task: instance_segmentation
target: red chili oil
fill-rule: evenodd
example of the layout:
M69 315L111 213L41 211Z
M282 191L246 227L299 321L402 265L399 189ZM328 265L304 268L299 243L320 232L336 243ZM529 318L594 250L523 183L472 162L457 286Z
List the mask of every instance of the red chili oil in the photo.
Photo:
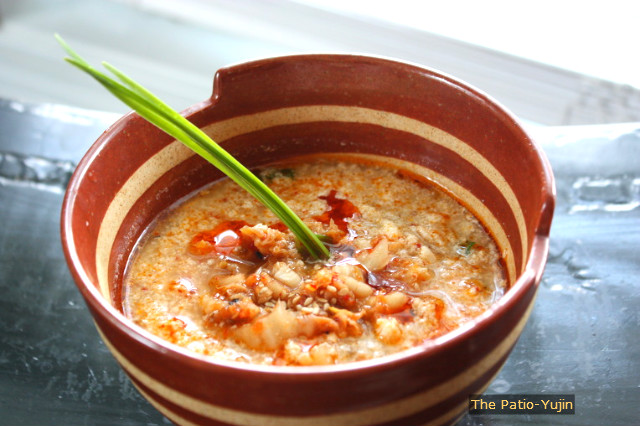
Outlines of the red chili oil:
M217 253L223 255L228 255L244 242L240 233L240 229L245 226L250 226L246 221L226 221L219 224L211 230L203 231L194 236L189 244L189 253L196 255L205 255L215 251Z
M335 224L338 228L345 233L349 233L347 218L348 219L360 213L359 209L347 199L341 199L336 197L336 190L331 190L329 194L325 196L320 196L319 198L327 201L329 209L322 214L314 217L315 220L328 225L332 219Z

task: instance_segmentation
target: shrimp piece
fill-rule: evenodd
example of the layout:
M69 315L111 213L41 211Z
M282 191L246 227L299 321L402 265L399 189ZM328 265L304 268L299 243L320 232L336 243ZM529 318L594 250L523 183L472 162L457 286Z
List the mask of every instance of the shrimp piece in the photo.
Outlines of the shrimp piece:
M277 258L284 257L298 258L299 255L291 238L286 234L276 229L271 228L263 224L258 224L254 226L246 226L240 229L242 236L251 240L258 251L264 256L272 255Z
M260 314L261 310L249 297L243 296L233 298L229 300L225 300L214 297L207 296L202 298L201 305L206 322L216 324L220 324L239 325L249 323Z
M362 335L363 331L362 327L358 321L362 317L362 313L355 313L345 309L330 307L328 311L333 315L332 319L336 321L338 326L336 333L339 337L354 336L358 336Z
M306 349L300 344L289 340L284 346L283 357L287 364L292 365L300 365L304 366L313 365L325 365L334 364L337 357L337 351L333 346L326 342L313 345L310 348Z
M278 262L273 266L272 270L274 278L286 285L290 288L294 289L298 287L302 281L302 279L299 274L298 274L285 263L283 262Z
M231 331L235 339L253 349L266 350L273 350L281 346L288 339L298 334L298 325L295 313L287 310L283 302L278 302L272 311L268 314L248 324L243 325Z
M309 314L298 318L299 335L301 335L310 338L326 333L334 333L339 331L339 324L331 318L317 315Z
M235 339L254 349L265 350L273 350L283 346L287 340L296 337L302 337L311 338L319 335L338 331L338 323L330 318L314 315L305 315L299 316L287 309L285 303L280 301L270 313L248 324L243 325L232 331Z
M391 345L399 343L402 337L403 333L402 329L399 323L396 318L390 317L385 318L378 318L375 323L374 328L376 337L383 343Z
M378 271L385 268L391 258L389 251L388 239L382 238L371 251L365 251L360 253L355 257L370 271Z
M401 312L409 307L410 302L410 298L405 294L401 292L396 291L383 295L379 295L376 297L377 303L375 306L375 310L381 313L386 314L393 314Z
M246 276L240 272L239 274L224 276L214 276L209 282L209 287L224 298L232 298L237 295L247 294L249 291L245 283Z

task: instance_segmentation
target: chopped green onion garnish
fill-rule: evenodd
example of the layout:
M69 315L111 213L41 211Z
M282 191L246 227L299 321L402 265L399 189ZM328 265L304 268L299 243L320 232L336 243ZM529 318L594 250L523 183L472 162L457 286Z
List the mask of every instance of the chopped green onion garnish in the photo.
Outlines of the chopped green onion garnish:
M282 169L268 169L262 173L263 180L269 181L279 177L285 177L291 179L295 179L295 173L293 169L289 168Z
M458 248L457 253L461 255L468 256L471 252L472 247L477 244L475 243L477 242L469 241L464 242L466 243L461 244Z
M68 45L57 33L56 39L70 56L66 61L89 74L120 100L133 109L141 116L184 144L216 167L257 199L274 213L291 231L300 241L313 258L317 259L328 258L330 254L328 249L320 240L284 202L265 184L201 130L142 86L108 63L103 62L103 66L117 77L118 81L93 68Z

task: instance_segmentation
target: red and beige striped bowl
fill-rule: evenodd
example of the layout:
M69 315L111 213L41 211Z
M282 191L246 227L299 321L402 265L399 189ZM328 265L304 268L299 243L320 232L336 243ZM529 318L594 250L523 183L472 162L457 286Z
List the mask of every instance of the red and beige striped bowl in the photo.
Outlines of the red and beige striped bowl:
M457 330L408 351L380 359L336 366L301 367L259 366L214 361L167 343L143 330L122 315L120 301L124 267L137 240L152 219L177 200L218 177L220 173L134 113L125 116L103 134L81 161L68 187L62 214L62 239L68 264L104 341L140 392L169 419L183 426L211 424L300 426L323 425L377 425L448 424L464 413L469 395L482 392L501 368L530 315L546 258L554 201L554 186L551 170L543 154L510 114L480 91L447 76L409 64L361 56L309 55L269 59L222 69L216 74L213 97L188 109L185 114L246 165L254 166L297 155L316 153L358 153L385 158L426 175L451 191L485 223L503 252L511 287L491 310Z

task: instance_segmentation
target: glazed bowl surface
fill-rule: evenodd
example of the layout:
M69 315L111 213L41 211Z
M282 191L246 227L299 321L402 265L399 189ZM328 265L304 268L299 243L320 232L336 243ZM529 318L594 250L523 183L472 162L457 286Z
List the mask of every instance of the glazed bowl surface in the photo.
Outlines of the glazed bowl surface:
M249 168L301 155L323 153L358 153L413 169L450 191L482 221L502 251L510 287L504 296L485 313L454 331L406 351L379 359L331 366L301 367L265 366L216 361L178 347L148 333L123 315L121 301L124 270L137 241L152 221L175 202L220 177L221 173L176 141L131 112L102 134L80 163L71 180L64 200L61 223L63 246L70 270L89 308L101 337L142 395L171 420L180 425L230 424L237 425L325 425L446 424L455 421L466 409L469 395L482 392L504 364L531 312L546 259L554 202L554 181L546 158L510 113L485 94L453 78L425 68L386 59L346 55L306 55L267 59L222 69L216 74L212 97L187 109L184 114Z

